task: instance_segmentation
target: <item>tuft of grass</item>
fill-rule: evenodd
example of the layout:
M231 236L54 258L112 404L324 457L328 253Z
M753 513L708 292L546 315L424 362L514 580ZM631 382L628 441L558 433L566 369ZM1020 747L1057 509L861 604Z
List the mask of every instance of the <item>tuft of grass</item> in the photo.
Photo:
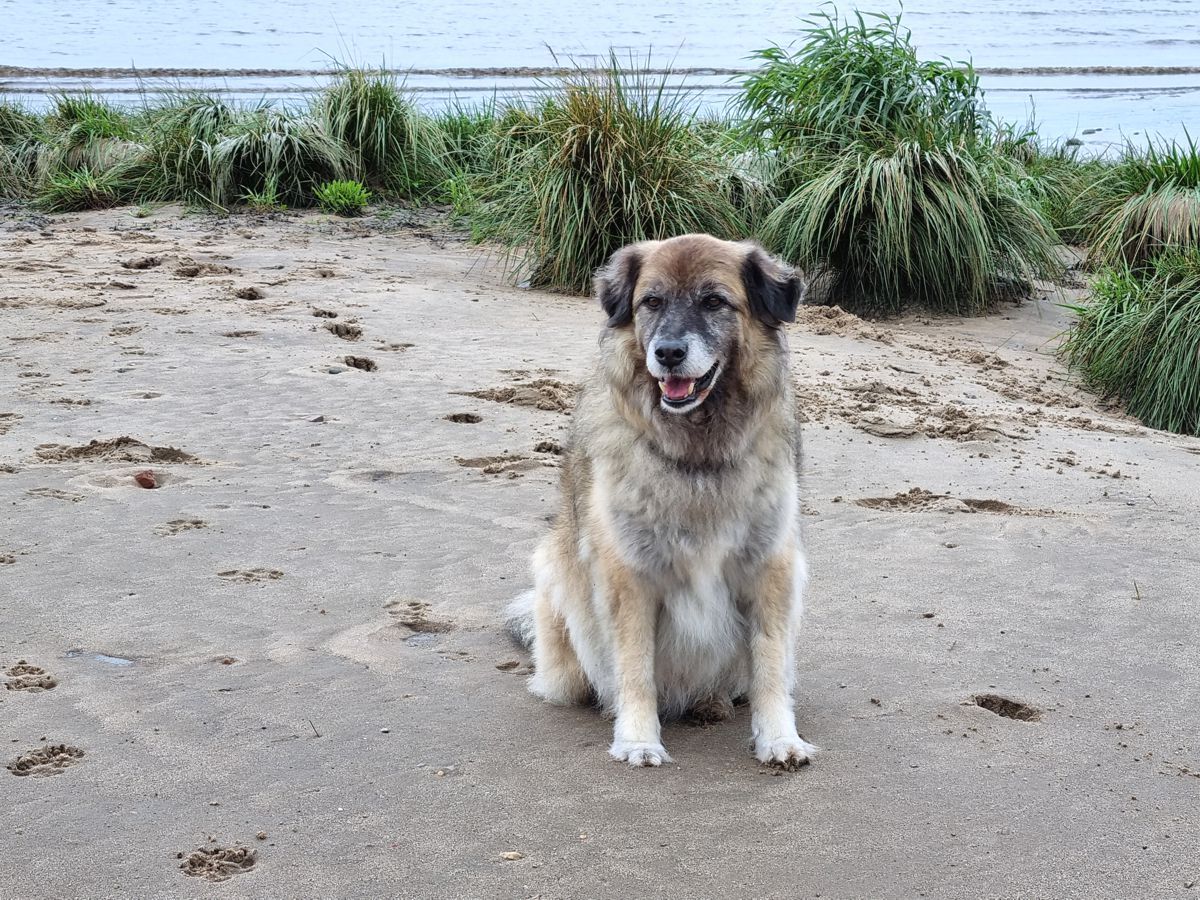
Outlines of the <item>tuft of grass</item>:
M689 94L668 87L667 76L655 77L641 67L622 69L613 55L609 67L599 73L577 69L549 85L550 99L535 108L506 113L500 131L507 150L500 155L495 181L483 188L471 223L475 238L494 238L507 248L507 257L517 277L526 276L532 286L557 290L587 292L593 272L616 250L630 242L702 230L726 238L743 235L746 225L731 199L725 161L694 131L695 107Z
M319 205L324 211L345 217L353 217L362 215L366 208L370 198L370 193L360 182L347 180L329 182L318 187L315 192L315 197Z
M272 191L279 202L292 206L303 206L308 203L317 185L342 177L352 164L345 147L328 134L320 120L311 116L267 106L262 106L239 114L206 153L211 175L211 202L227 208L233 198Z
M34 201L38 207L50 212L65 212L107 208L119 205L122 200L122 184L120 171L95 173L86 169L53 172L47 176Z
M1061 349L1068 364L1079 371L1088 387L1124 401L1129 411L1151 427L1200 436L1200 250L1185 252L1170 251L1137 268L1127 262L1102 269L1092 286L1090 302L1073 308L1078 317Z
M280 199L277 184L274 179L268 179L260 191L250 191L242 195L241 200L251 212L260 213L270 213L286 211L287 207Z
M141 156L143 149L136 141L133 125L127 113L87 94L79 96L57 96L45 120L45 130L39 155L39 169L43 177L62 172L88 171L96 175L110 170L129 167Z
M994 126L985 106L974 69L969 62L921 61L899 16L856 13L853 19L841 19L836 12L819 14L809 21L799 48L793 51L775 45L752 54L762 65L744 80L738 107L750 132L776 147L831 152L861 142L889 142L898 137L927 143L972 140L989 134Z
M421 196L437 188L448 175L443 134L430 120L420 114L403 90L402 84L391 74L381 70L344 69L316 101L314 115L326 134L344 147L349 163L345 168L353 177L378 189L406 197Z
M763 231L767 244L801 266L827 273L831 302L873 314L895 314L911 303L938 312L971 315L982 313L994 300L1027 290L1032 278L1050 276L1056 269L1053 232L1019 186L1013 165L955 147L924 147L912 141L901 141L880 150L858 145L811 169L801 185L766 218Z
M41 134L41 124L39 119L18 104L7 102L0 102L0 145L15 147Z
M1027 293L1033 279L1055 274L1055 235L1044 214L1042 200L1031 193L1026 165L1034 156L1032 130L998 129L987 110L971 64L920 60L899 17L859 14L842 21L835 12L814 18L798 49L769 48L757 54L762 66L745 80L739 104L747 137L766 150L779 200L762 221L761 236L767 246L817 275L827 301L870 314L895 314L911 303L938 312L977 315L997 299Z
M233 127L238 117L236 111L222 100L208 95L190 93L175 96L163 107L146 111L145 139L148 146L148 164L139 188L139 193L152 199L181 201L188 204L212 205L221 187L217 184L213 164L213 149Z
M1112 167L1109 177L1098 182L1090 238L1093 260L1102 264L1125 262L1142 265L1159 252L1200 249L1200 148L1188 135L1184 142L1156 143L1151 141L1143 151L1129 147L1119 163Z

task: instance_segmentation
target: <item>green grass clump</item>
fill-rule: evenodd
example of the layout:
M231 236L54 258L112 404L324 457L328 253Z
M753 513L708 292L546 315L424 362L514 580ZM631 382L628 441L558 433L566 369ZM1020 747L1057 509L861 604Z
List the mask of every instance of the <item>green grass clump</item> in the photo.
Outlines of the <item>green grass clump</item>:
M781 199L761 224L761 237L770 248L817 275L828 293L819 299L871 314L895 314L912 304L942 313L979 314L997 299L1028 293L1034 278L1054 275L1056 238L1039 201L1027 189L1025 134L1000 133L987 111L971 65L921 61L898 17L858 15L847 22L828 15L814 21L802 46L794 53L775 47L758 53L763 66L746 80L740 103L748 134L778 160L777 191Z
M14 147L38 135L41 130L41 121L18 104L6 102L0 102L0 145Z
M1089 303L1073 308L1078 318L1061 350L1068 364L1080 371L1087 385L1102 394L1122 398L1130 412L1151 427L1200 436L1200 250L1169 252L1138 268L1126 263L1102 269L1093 285Z
M329 182L318 187L315 192L315 197L322 210L341 216L350 217L362 215L366 208L370 198L370 193L360 182L343 180Z
M324 182L341 178L352 165L346 147L328 134L320 120L309 115L266 106L238 113L225 132L208 148L208 164L211 168L211 202L227 208L234 199L249 194L273 191L278 202L292 206L308 206L316 187Z
M238 118L237 112L222 100L203 94L185 94L174 98L165 106L146 111L144 131L148 152L148 163L138 193L149 199L179 201L189 204L212 205L216 194L226 188L217 184L213 161L213 149L233 127Z
M315 103L314 115L330 138L344 146L349 162L347 170L353 177L378 189L407 197L420 196L437 188L447 176L443 135L433 122L419 113L395 77L384 71L344 69Z
M119 173L107 172L95 173L86 169L54 172L48 175L38 191L35 202L38 207L50 212L65 212L107 208L119 205L123 199L123 183Z
M990 132L993 124L984 104L977 77L970 64L920 60L899 18L881 14L857 14L852 20L825 13L809 21L801 46L793 52L777 46L758 51L751 57L761 60L760 68L744 80L739 106L749 130L779 148L834 151L860 141L889 141L897 136L926 143L972 140Z
M1020 188L1013 166L953 146L927 148L909 140L875 150L860 145L820 166L766 218L763 231L767 243L791 259L829 274L829 301L874 314L899 313L909 302L939 312L970 315L982 313L997 298L1018 294L1032 279L1054 271L1054 240L1050 229Z
M1119 163L1112 167L1108 177L1097 182L1090 238L1093 260L1102 264L1125 262L1142 265L1160 252L1200 249L1200 150L1190 136L1182 143L1149 143L1145 150L1128 149Z
M689 95L668 88L665 76L656 78L642 69L621 69L614 57L609 68L598 73L578 69L552 85L549 102L514 116L512 124L502 135L507 149L498 162L495 180L484 188L471 222L476 238L495 238L508 248L515 272L535 287L586 293L594 270L623 244L702 230L723 237L740 236L746 227L730 196L725 161L692 129L696 116Z

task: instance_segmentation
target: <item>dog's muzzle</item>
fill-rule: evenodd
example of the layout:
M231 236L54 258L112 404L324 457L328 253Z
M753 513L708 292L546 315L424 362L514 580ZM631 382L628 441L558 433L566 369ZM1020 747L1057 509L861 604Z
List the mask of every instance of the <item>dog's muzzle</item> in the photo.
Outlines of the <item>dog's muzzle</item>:
M675 375L668 375L658 381L661 393L661 402L665 409L675 412L683 412L700 404L708 395L720 371L720 362L716 361L707 372L699 378L688 378Z

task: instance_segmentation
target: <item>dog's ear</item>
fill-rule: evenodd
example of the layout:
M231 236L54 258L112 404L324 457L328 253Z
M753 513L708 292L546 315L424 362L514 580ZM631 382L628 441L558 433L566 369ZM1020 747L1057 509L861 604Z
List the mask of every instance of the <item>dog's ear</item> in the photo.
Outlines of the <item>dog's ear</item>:
M594 281L595 292L608 318L608 327L621 327L632 323L633 294L642 266L642 254L640 245L634 244L618 250L596 274Z
M786 322L794 322L797 310L806 289L805 281L797 271L778 260L771 257L759 246L753 245L745 257L742 267L742 278L751 313L768 327L777 328Z

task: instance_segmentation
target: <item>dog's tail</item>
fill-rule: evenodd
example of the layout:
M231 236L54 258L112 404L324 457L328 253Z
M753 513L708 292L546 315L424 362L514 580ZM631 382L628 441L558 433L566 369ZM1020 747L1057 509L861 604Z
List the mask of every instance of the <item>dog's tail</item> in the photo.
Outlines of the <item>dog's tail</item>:
M526 650L531 650L534 642L534 589L524 592L513 599L507 608L506 628L512 639Z

